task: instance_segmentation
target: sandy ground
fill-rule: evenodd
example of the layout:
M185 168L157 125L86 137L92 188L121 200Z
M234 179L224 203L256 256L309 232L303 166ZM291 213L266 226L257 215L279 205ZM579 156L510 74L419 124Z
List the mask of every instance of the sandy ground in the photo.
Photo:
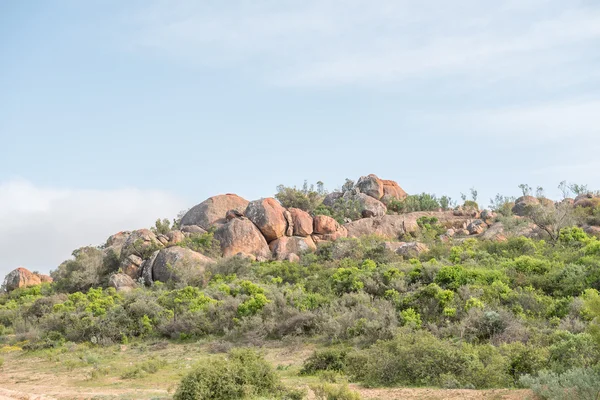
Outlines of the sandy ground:
M207 346L181 345L171 344L154 348L149 345L144 352L125 346L102 349L83 350L72 353L59 353L42 356L30 355L20 352L4 354L4 366L0 370L0 400L76 400L83 399L106 400L166 400L170 399L183 373L199 360L209 361ZM533 394L527 390L478 390L415 388L386 388L368 389L352 384L351 388L360 392L363 400L446 400L534 400ZM295 386L306 386L316 382L316 378L299 377L298 373L303 361L314 351L311 346L289 346L265 349L267 360L275 366L284 367L281 371L282 377L286 383ZM122 369L155 355L169 361L171 365L158 373L139 380L123 380L119 376ZM95 357L99 358L101 364L110 366L115 369L111 374L96 380L89 380L90 365L67 370L66 363L79 359L88 352L94 352ZM309 393L308 399L314 399L314 395Z

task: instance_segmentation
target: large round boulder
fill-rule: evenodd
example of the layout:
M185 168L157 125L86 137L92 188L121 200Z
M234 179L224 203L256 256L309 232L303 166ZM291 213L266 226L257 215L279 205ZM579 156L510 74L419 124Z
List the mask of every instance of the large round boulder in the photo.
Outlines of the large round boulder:
M259 229L248 218L236 218L221 226L215 231L215 237L220 243L222 252L224 257L229 257L234 256L240 253L247 256L252 255L260 260L265 260L270 258L271 254L265 238Z
M302 210L297 208L289 208L289 212L291 216L292 220L293 228L293 236L302 236L304 237L309 236L313 233L313 219L308 212Z
M387 214L387 208L384 203L374 198L363 193L358 193L358 194L351 196L349 200L355 201L359 208L362 218L380 217Z
M591 194L586 194L582 195L578 195L574 201L574 206L576 207L591 208L599 208L600 206L600 196L596 196Z
M269 242L285 235L288 227L288 222L285 215L285 210L275 198L263 198L249 203L244 213L247 218L258 227L268 242Z
M269 245L275 259L280 260L288 259L291 254L299 255L308 252L316 251L316 245L311 237L303 237L295 236L289 237L285 236L272 241Z
M232 194L225 194L211 197L190 209L181 219L181 226L192 225L196 225L206 230L215 225L221 225L226 223L226 215L229 210L235 210L243 214L249 202L238 195Z
M156 257L152 266L152 273L153 281L159 281L163 282L184 280L188 282L199 282L203 281L206 266L214 262L212 259L199 253L183 247L175 246L160 250Z
M27 269L22 267L19 267L7 274L4 281L4 286L6 291L12 291L16 289L21 288L38 285L42 283L42 280L39 275L33 273Z
M383 197L384 193L384 186L383 181L373 174L368 175L360 177L358 181L355 186L360 192L379 200Z
M518 198L515 202L515 204L512 209L512 213L519 216L525 216L527 212L528 206L539 205L540 203L537 197L529 196L523 196Z

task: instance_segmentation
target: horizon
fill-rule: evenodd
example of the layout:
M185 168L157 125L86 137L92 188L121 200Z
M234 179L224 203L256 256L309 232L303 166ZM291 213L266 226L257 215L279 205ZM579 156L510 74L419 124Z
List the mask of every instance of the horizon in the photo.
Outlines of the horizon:
M0 277L19 266L47 273L79 247L98 244L117 231L151 227L157 218L174 218L177 213L219 193L236 193L249 200L273 196L278 185L295 186L323 181L328 191L370 173L398 182L410 195L424 192L451 196L455 201L475 187L482 209L497 194L519 197L518 184L544 187L549 198L560 199L559 182L566 181L600 189L599 144L594 142L600 135L600 57L600 4L588 1L561 2L557 0L502 1L489 5L471 0L448 4L432 1L416 4L384 0L375 4L365 1L235 2L225 5L202 2L33 1L0 3L0 49L6 60L0 67L0 132L3 150L0 159Z

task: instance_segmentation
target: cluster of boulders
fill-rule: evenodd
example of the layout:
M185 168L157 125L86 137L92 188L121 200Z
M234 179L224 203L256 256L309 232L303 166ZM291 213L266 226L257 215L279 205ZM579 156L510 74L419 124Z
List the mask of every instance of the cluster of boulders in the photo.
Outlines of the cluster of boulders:
M341 199L354 202L357 206L360 213L363 218L378 217L384 216L387 212L387 206L390 202L402 200L406 198L407 194L395 181L379 179L375 174L361 177L353 188L342 192L332 192L325 197L323 204L329 207L333 207Z
M39 285L39 284L53 281L50 276L29 271L27 268L19 267L9 273L5 278L4 283L5 290L12 291L16 289Z
M384 244L386 248L406 257L414 257L429 249L424 244L413 241L397 241L409 237L419 229L419 220L423 217L434 218L446 231L441 237L442 242L457 237L477 236L491 240L506 240L502 224L496 221L496 215L488 210L481 211L469 202L453 210L396 214L388 214L387 205L407 198L407 193L394 181L381 179L372 174L360 178L354 186L342 192L329 193L322 202L325 206L334 207L341 202L352 201L363 218L341 224L331 217L323 215L314 216L299 208L284 208L274 197L249 201L235 194L226 194L214 196L193 207L182 217L179 227L164 234L158 234L148 229L117 233L109 238L103 248L106 257L116 257L121 272L110 277L109 285L120 290L128 290L140 283L149 285L156 281L166 281L192 277L201 279L206 267L216 261L186 247L178 246L187 236L212 232L219 243L222 257L239 256L261 261L270 259L296 261L302 253L316 251L318 243L348 237L357 238L366 235L376 235L390 240ZM32 273L23 268L18 268L6 277L5 286L8 291L52 280L49 276ZM512 207L513 214L523 216L530 205L554 205L550 200L529 196L524 196L517 199ZM584 195L565 200L576 207L600 207L600 196ZM533 235L534 226L524 227L523 235Z

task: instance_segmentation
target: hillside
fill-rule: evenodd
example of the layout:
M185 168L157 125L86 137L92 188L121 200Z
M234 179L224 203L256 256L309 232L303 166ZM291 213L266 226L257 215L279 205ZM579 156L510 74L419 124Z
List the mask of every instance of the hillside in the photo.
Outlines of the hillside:
M7 275L0 300L0 399L26 393L59 398L172 398L176 399L299 398L348 399L361 398L534 398L557 398L567 390L577 399L600 391L600 196L577 185L563 187L566 198L553 202L522 184L523 196L515 199L497 196L489 210L479 208L476 190L456 204L451 198L424 194L408 195L397 182L370 175L345 183L340 190L328 193L319 185L300 188L279 187L275 197L249 201L234 194L216 195L194 206L174 221L158 220L153 228L114 233L102 246L81 248L47 276L19 268Z

